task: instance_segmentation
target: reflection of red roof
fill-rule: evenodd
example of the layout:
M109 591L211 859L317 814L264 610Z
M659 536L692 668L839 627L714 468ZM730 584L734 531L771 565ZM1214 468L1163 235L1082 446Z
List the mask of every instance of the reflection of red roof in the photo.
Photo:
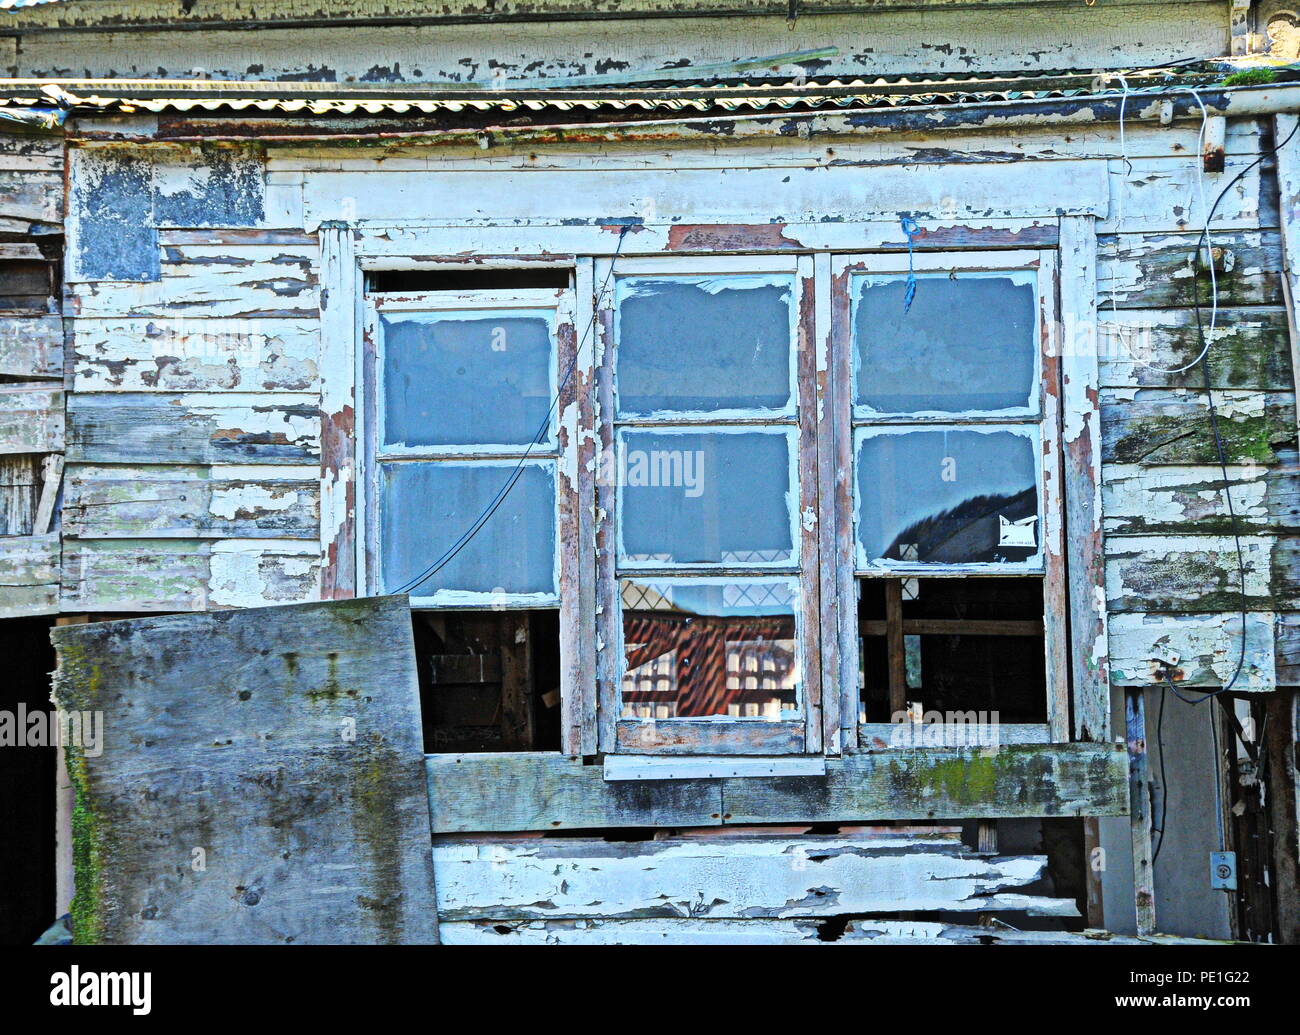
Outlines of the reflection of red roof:
M706 617L654 612L624 612L624 639L630 646L626 654L626 669L630 672L658 658L676 652L675 678L669 690L625 691L622 698L627 704L675 701L677 718L726 715L729 703L766 703L781 692L770 687L758 689L728 688L727 649L744 642L765 641L772 643L775 653L786 655L784 667L776 673L782 683L796 662L795 654L777 648L774 641L794 639L793 617L741 618Z

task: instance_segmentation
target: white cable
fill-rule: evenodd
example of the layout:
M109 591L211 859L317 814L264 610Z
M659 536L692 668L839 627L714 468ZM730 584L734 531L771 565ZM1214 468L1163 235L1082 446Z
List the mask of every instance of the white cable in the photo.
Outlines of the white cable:
M1140 366L1163 374L1180 374L1196 366L1206 355L1213 341L1217 322L1218 305L1217 275L1214 265L1212 244L1209 234L1211 213L1207 210L1204 183L1203 155L1209 116L1207 109L1196 88L1186 87L1174 91L1190 93L1200 108L1202 116L1194 158L1197 175L1197 188L1201 209L1206 214L1201 237L1205 240L1206 260L1210 275L1211 299L1209 326L1201 352L1191 362L1176 368L1163 368L1146 361L1135 353L1125 332L1118 323L1118 307L1115 287L1116 277L1112 274L1110 291L1114 333L1131 359ZM1123 88L1120 110L1119 132L1121 156L1126 169L1132 171L1127 152L1125 126L1125 115L1130 88L1125 76L1114 72L1110 77L1119 80ZM1118 186L1116 201L1116 260L1118 261L1120 248L1119 235L1123 222L1123 203L1128 184L1126 180Z

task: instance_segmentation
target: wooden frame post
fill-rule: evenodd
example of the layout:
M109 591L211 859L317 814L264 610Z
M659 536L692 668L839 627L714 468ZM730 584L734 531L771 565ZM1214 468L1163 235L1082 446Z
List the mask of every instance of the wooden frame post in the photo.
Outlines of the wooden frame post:
M1132 840L1134 889L1137 931L1139 935L1153 934L1156 928L1152 842L1150 778L1146 739L1144 688L1125 689L1126 739L1129 763L1130 824Z

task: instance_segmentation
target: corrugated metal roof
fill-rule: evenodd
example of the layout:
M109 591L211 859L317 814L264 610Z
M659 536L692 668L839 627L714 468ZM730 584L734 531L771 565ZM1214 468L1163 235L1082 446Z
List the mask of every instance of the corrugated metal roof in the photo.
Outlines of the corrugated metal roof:
M512 83L496 88L454 83L368 84L251 81L102 79L0 80L0 107L18 108L56 105L76 111L219 112L269 112L302 115L396 114L576 112L715 113L800 111L975 103L990 101L1082 96L1098 92L1094 72L1046 75L945 78L805 78L775 82L769 79L703 84L699 83L570 89L551 83ZM1218 67L1149 69L1125 73L1132 90L1215 82L1223 75Z

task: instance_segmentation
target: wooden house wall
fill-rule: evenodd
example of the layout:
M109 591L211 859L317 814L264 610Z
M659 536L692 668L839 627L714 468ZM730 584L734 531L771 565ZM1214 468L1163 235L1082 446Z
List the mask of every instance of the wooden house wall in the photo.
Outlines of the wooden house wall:
M705 65L834 46L840 53L807 66L815 74L874 78L879 75L954 74L1146 67L1229 54L1232 29L1225 0L1176 0L1168 2L1053 3L1048 14L1050 30L1036 32L1032 47L1012 43L1026 36L1027 8L1043 8L1042 0L974 0L834 5L820 3L789 21L789 0L743 0L725 5L697 0L508 4L461 2L436 5L357 0L316 10L299 2L263 3L239 16L264 19L258 29L229 25L225 4L171 5L135 0L72 1L6 12L4 23L18 38L9 61L12 74L24 77L104 77L316 80L327 82L465 82L604 75L668 67L686 73ZM168 28L203 25L201 47L192 33ZM320 22L345 20L344 33Z
M0 618L56 613L59 609L59 534L53 530L64 443L64 328L56 293L43 301L36 296L10 297L8 291L0 302ZM64 214L64 141L60 134L0 133L0 235L0 267L13 260L26 266L42 255L37 242L45 241L50 255L57 255Z
M615 145L473 152L408 147L372 153L301 146L220 156L126 147L78 149L73 156L67 293L71 324L68 475L64 512L62 609L70 611L170 611L308 600L318 597L326 554L321 529L320 220L347 217L491 217L494 197L551 196L536 223L585 209L591 219L628 214L607 210L627 183L682 200L692 219L769 222L773 214L731 185L747 170L764 182L831 175L799 196L819 205L847 190L859 215L900 198L870 192L881 167L926 165L940 181L960 164L987 163L978 176L1045 184L1091 169L1109 171L1109 212L1098 220L1096 287L1100 320L1125 329L1101 334L1103 503L1113 682L1150 683L1156 657L1178 654L1177 674L1191 685L1219 685L1235 669L1240 630L1236 564L1199 369L1168 375L1153 368L1183 366L1199 352L1189 265L1208 201L1272 140L1268 123L1237 119L1229 125L1225 172L1196 176L1196 125L1129 126L1123 158L1115 126L937 138L905 136L829 142L689 143L653 150ZM1211 236L1220 254L1218 327L1210 360L1247 570L1247 688L1273 685L1277 615L1300 609L1296 557L1295 400L1282 282L1276 187L1270 159L1250 170L1219 206ZM96 235L117 233L101 187L134 161L151 197L134 253L107 263L96 257ZM1201 275L1202 318L1208 321L1209 286ZM447 183L465 186L439 207ZM195 226L215 214L228 225ZM979 197L959 199L969 216Z

